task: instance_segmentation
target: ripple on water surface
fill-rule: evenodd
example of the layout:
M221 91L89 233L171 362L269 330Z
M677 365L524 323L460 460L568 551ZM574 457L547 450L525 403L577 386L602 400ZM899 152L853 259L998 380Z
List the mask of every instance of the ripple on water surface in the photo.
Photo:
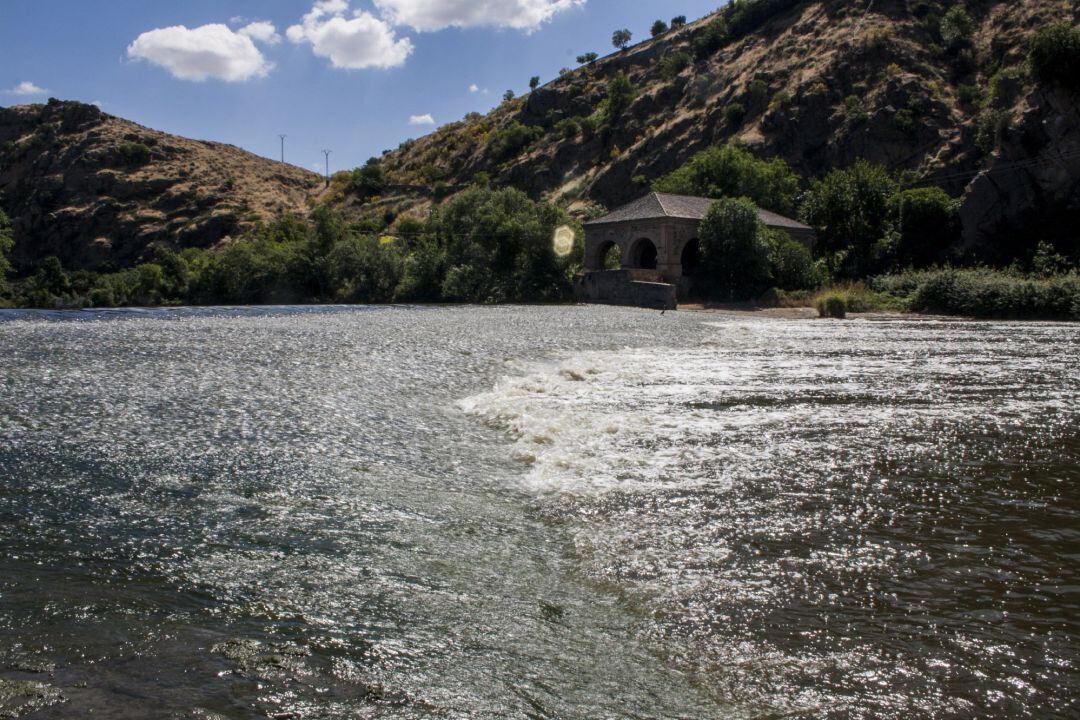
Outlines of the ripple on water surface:
M23 313L0 328L0 677L16 704L38 694L38 718L83 711L111 717L777 717L1067 717L1080 690L1078 629L1078 336L1076 326L922 322L854 323L725 320L604 308L387 309L183 311L49 318Z

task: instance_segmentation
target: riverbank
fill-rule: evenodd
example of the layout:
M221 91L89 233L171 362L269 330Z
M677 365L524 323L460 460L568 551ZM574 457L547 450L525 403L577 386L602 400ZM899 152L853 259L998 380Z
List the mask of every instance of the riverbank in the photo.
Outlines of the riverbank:
M794 319L818 317L844 318L850 315L926 315L984 319L1068 321L1080 319L1080 275L1073 272L1050 275L1027 274L1012 270L942 268L875 277L865 281L835 284L815 291L787 292L773 288L755 302L741 303L692 303L679 306L685 310L750 312L761 316Z

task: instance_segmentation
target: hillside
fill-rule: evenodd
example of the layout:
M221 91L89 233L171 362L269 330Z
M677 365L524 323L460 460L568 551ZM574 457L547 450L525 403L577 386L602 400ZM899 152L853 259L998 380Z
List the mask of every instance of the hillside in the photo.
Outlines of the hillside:
M943 19L958 3L927 0L747 0L572 70L523 97L510 99L486 115L476 113L382 155L367 172L339 173L326 193L317 175L224 145L175 137L105 114L95 107L67 101L0 109L0 207L12 218L16 243L11 260L22 277L54 254L69 271L121 269L152 258L156 248L213 247L267 219L324 205L375 228L410 217L424 218L429 207L474 184L518 188L535 200L551 201L581 219L644 195L652 183L710 146L736 141L763 158L782 157L807 183L861 159L884 166L912 185L938 185L960 201L963 241L980 261L1007 264L1045 239L1076 259L1080 249L1080 96L1074 91L1037 82L1026 65L1032 34L1061 19L1077 22L1080 12L1071 0L961 0L970 25L953 34Z
M17 271L28 271L44 258L55 254L67 268L97 270L127 267L147 258L157 243L172 248L213 246L229 236L239 236L260 219L269 219L285 212L307 212L322 185L320 176L302 169L274 162L225 144L191 140L158 132L106 114L94 106L71 102L51 101L47 104L0 108L0 204L13 220L15 243L12 260Z
M343 192L343 206L360 213L418 208L475 180L521 188L535 198L556 201L584 215L596 203L609 208L640 196L651 182L710 145L736 140L766 157L781 157L808 179L863 158L965 197L961 211L967 243L982 243L1020 230L1032 237L1072 226L1080 205L1080 111L1076 95L1038 86L1025 72L1030 34L1054 21L1077 18L1076 4L1061 0L972 1L961 3L975 22L967 42L944 48L941 17L955 4L922 0L878 0L869 5L842 0L758 0L761 16L733 18L729 9L569 72L526 96L506 102L486 116L474 115L400 147L380 159L392 188L372 205ZM608 88L620 73L630 79L631 99L612 116ZM972 184L979 171L990 171Z

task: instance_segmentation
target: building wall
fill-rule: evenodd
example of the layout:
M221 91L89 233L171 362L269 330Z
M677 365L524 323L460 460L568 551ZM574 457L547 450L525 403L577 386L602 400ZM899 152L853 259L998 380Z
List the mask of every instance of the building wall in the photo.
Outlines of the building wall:
M682 254L687 245L698 237L699 222L694 220L667 218L653 220L585 226L586 238L584 276L578 283L577 293L580 301L649 307L667 307L669 290L646 289L632 286L664 284L659 287L670 288L670 301L674 307L676 289L679 296L685 298L693 292L692 282L684 273ZM642 269L636 261L642 240L651 241L657 250L655 269ZM603 262L604 254L611 245L618 247L621 260L621 271L604 271ZM815 238L812 230L781 228L796 240L812 250Z
M661 219L652 221L632 222L586 227L586 242L585 271L592 272L603 270L603 258L606 248L613 244L619 248L623 269L639 269L635 256L641 240L651 240L657 251L657 273L663 282L676 282L683 276L681 258L682 252L688 242L697 236L698 221L674 219Z

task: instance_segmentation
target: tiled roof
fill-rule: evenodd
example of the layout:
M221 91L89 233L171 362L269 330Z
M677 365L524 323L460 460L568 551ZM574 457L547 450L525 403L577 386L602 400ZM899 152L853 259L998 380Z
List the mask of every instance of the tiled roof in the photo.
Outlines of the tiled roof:
M715 200L707 198L667 194L653 192L602 217L584 224L588 226L665 218L702 220ZM768 227L804 230L810 230L809 227L797 221L763 209L759 209L759 217Z

